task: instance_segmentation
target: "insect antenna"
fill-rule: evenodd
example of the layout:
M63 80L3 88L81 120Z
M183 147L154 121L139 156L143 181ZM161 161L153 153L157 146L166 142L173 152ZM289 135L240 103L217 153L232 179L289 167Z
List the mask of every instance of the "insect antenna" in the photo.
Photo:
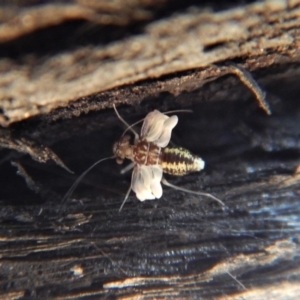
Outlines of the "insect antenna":
M126 130L129 130L127 129L131 130L131 131L135 136L135 140L139 138L139 136L133 128L121 117L116 108L115 104L113 104L113 107L117 116L119 119L127 128Z
M106 160L115 158L115 156L110 156L112 157L107 157L99 160L97 161L92 165L85 171L80 175L71 187L67 192L63 198L62 200L62 204L71 196L75 189L86 174L93 168L100 163Z
M97 161L93 164L85 171L81 174L70 188L64 196L62 200L62 204L64 204L72 194L78 185L87 173L97 165L102 162L106 160L117 158L114 156L110 156L112 157L107 157L99 160ZM134 135L135 135L135 139L139 139L139 135L132 129L132 125L130 125L121 117L116 108L115 104L113 104L113 107L117 116L119 119L127 128L126 130L131 130ZM129 195L131 190L131 185L127 192L124 200L119 210L120 212L123 207ZM122 173L126 173L125 172L130 169L135 165L131 164L130 165L126 167Z
M162 113L164 114L179 113L184 112L191 113L194 111L187 109L183 109L179 110L173 110L165 112ZM122 136L124 136L127 131L132 129L132 128L145 120L145 118L142 119L128 126L128 128L123 132Z
M162 178L161 182L165 185L172 188L176 190L179 190L184 192L193 194L207 197L212 199L216 201L224 207L226 207L226 206L221 200L214 196L208 193L200 192L191 191L191 190L179 187L170 183L164 178Z

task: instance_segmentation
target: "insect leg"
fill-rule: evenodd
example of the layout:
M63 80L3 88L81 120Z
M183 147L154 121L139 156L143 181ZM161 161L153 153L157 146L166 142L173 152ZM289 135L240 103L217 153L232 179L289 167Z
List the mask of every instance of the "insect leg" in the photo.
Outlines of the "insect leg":
M120 173L123 174L124 174L133 168L135 164L133 161L132 163L131 163L124 168L122 169Z
M226 206L221 200L212 195L208 193L200 192L191 191L191 190L179 187L174 185L170 183L164 178L162 178L161 182L165 185L172 188L176 190L179 190L184 192L193 194L203 196L208 197L213 199L223 206Z
M131 191L131 184L126 194L121 206L119 210L119 213L121 211L124 205L128 198Z

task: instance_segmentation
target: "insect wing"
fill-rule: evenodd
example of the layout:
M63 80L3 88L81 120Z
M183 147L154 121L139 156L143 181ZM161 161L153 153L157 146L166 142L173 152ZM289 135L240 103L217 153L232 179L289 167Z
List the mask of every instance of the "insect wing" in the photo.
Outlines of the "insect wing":
M161 167L157 165L150 166L140 165L135 165L132 175L131 188L136 193L136 197L141 201L150 200L161 197L163 192L161 184L162 176L163 171Z
M141 139L145 139L149 142L153 142L160 147L166 147L170 141L171 137L172 129L176 126L178 122L178 118L176 115L169 117L163 114L157 110L155 110L148 114L145 119L141 131Z

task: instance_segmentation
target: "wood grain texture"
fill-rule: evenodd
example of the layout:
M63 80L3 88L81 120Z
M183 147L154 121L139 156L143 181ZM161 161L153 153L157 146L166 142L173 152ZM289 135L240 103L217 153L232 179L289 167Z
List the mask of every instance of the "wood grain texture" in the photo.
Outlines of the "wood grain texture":
M195 69L205 69L198 81L220 76L211 65L229 60L240 59L243 67L251 71L279 63L283 60L299 61L299 1L265 1L215 13L198 9L146 23L137 34L130 35L107 42L101 40L101 36L106 36L108 31L112 29L103 25L97 27L97 20L105 15L101 7L85 6L85 10L80 9L84 2L75 4L71 1L69 6L76 6L82 18L87 17L88 21L72 31L67 31L69 19L75 18L72 14L73 9L65 8L61 4L27 7L14 13L14 19L2 21L2 44L5 50L0 63L0 107L2 111L0 121L3 126L34 116L47 113L56 108L65 106L72 101L88 96L106 91L130 84L136 85L140 81L158 78L162 76ZM28 34L35 31L29 53L21 56L12 54L19 51L20 47L26 48L30 42ZM99 37L91 40L85 39L82 46L82 36L89 35L89 27L93 29ZM42 43L44 48L42 55L38 53L38 43ZM50 27L49 31L45 33L37 31L43 27ZM8 42L7 34L11 31L16 32L11 34L13 42ZM100 108L110 107L109 102L104 101ZM54 19L52 23L42 16L45 15ZM22 43L13 40L23 35ZM89 20L91 12L95 15L94 20ZM53 13L54 8L63 15ZM122 99L121 103L128 103L128 99ZM112 13L111 22L117 16ZM46 33L50 40L44 38ZM90 110L86 106L85 111Z
M142 203L132 194L122 211L118 211L130 182L130 174L120 175L121 166L112 161L105 162L87 176L66 203L61 202L63 195L81 172L98 159L111 155L112 145L122 132L122 127L112 110L95 113L76 119L49 123L49 119L42 119L18 128L18 132L45 144L59 155L66 165L78 174L71 175L53 164L42 165L25 156L2 149L1 176L1 286L1 290L6 300L16 294L31 299L39 298L74 299L97 299L107 297L122 299L146 299L161 298L194 299L200 297L204 299L253 299L258 298L297 299L299 294L299 173L294 173L299 163L299 87L296 69L289 69L272 71L261 78L270 94L277 95L269 101L274 112L269 118L258 109L253 98L235 98L234 95L245 95L245 88L233 77L206 84L204 91L213 95L217 89L222 92L218 101L199 101L197 93L202 93L203 89L175 97L162 95L144 102L139 106L119 108L121 115L129 122L134 122L158 105L165 110L180 106L193 108L194 114L181 114L172 139L173 143L187 148L204 159L207 165L202 172L180 177L167 177L171 183L197 191L209 192L223 200L227 207L223 210L215 201L165 188L162 199ZM10 164L11 159L15 160L21 177L15 175L15 169Z
M139 21L129 17L125 26L128 36L112 40L67 47L72 39L63 44L63 39L48 52L40 45L39 51L32 51L31 45L36 45L35 31L12 42L3 42L0 49L6 56L0 63L3 72L1 90L15 98L1 101L2 125L9 126L0 130L0 299L103 299L298 299L300 276L299 135L300 99L297 19L298 1L268 1L215 12L192 10L176 15L164 15L157 21L156 8L131 1L151 15L139 34L133 34L129 27ZM79 174L97 160L112 155L112 146L124 129L111 108L113 103L117 104L120 114L131 124L155 109L162 111L181 108L192 108L193 114L178 114L179 122L173 131L172 144L186 148L203 158L206 164L204 171L181 177L166 177L171 183L191 190L211 193L226 203L226 209L208 199L165 188L161 200L140 202L132 193L122 212L118 211L131 180L130 172L124 175L119 173L122 168L113 161L104 162L86 177L66 202L61 199ZM269 117L259 108L252 93L227 68L233 62L249 70L266 93L273 114ZM67 24L66 18L56 27L36 37L51 36L61 30L65 39L67 27L83 30L82 23ZM210 30L216 32L226 25L228 41L219 35L206 35ZM92 1L68 1L73 5L85 5L94 10ZM24 6L15 16L36 8L37 1L31 1L31 7ZM76 173L71 175L59 166L60 161ZM134 52L133 41L143 46L142 51ZM229 28L246 32L246 36L235 35ZM196 50L202 47L198 60ZM177 23L183 30L177 32Z

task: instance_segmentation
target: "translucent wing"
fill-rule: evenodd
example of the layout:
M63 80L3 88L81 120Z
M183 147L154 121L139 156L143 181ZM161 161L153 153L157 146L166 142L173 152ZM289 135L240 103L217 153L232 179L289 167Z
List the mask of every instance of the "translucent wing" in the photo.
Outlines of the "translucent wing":
M162 176L163 171L161 167L157 165L150 166L140 165L135 165L132 175L131 188L136 193L136 197L141 201L150 200L161 197L163 192L161 184Z
M176 115L169 117L158 111L159 110L155 110L148 114L145 119L141 131L141 139L145 139L149 142L153 142L160 147L166 147L170 141L172 130L176 125L178 121L178 117Z

